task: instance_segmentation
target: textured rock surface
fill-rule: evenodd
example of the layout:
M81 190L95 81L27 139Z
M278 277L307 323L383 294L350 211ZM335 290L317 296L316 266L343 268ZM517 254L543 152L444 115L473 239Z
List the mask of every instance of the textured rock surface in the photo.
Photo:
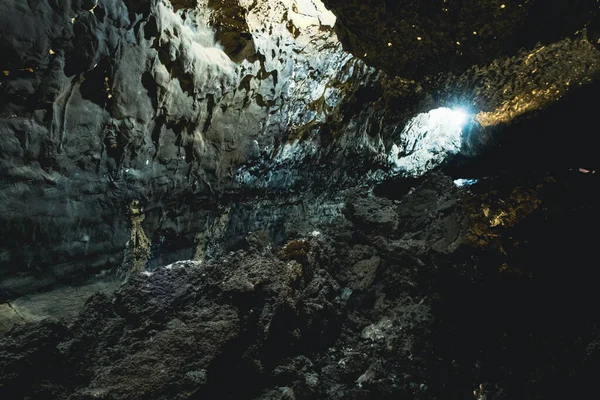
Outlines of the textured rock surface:
M491 24L482 49L475 46L456 70L452 60L442 74L413 82L393 75L411 76L396 56L409 55L424 73L432 55L442 59L448 50L407 44L377 52L399 66L389 77L343 50L332 27L344 37L357 8L328 2L338 19L319 2L183 1L73 1L26 3L6 0L2 17L0 76L0 129L2 136L0 159L0 287L10 297L22 293L22 280L51 284L108 268L150 268L178 260L213 256L252 230L267 230L273 239L282 239L304 212L315 221L330 219L341 211L337 189L377 181L394 170L387 160L395 145L403 153L403 126L418 113L458 104L475 114L475 128L505 124L554 102L597 77L600 55L587 38L594 38L594 27L566 39L561 31L550 38L540 31L526 31L525 41L507 45L515 32L492 44L489 35L504 28L554 18L560 7L547 14L536 1L519 7L511 2ZM374 2L363 6L362 18L386 12L371 34L384 38L381 31L396 13L415 13L414 5L380 7ZM463 31L468 24L454 27L452 20L477 17L476 9L463 4L435 32L452 36ZM593 13L586 1L578 2L565 27L592 19ZM435 8L418 9L415 19L436 22L442 14ZM491 135L486 131L463 144L468 154ZM418 175L444 160L438 155L434 164L422 165L420 158L408 175ZM479 8L497 6L494 2L477 2ZM287 210L278 215L270 209L281 208Z
M209 22L219 25L217 38L222 36L229 8L209 13L206 3L175 13L168 2L100 2L91 10L76 3L40 3L31 10L20 2L8 2L3 13L3 51L1 92L2 114L2 248L0 255L3 276L20 271L44 271L59 279L79 271L114 266L131 257L123 253L135 227L130 210L136 200L142 228L152 247L150 258L165 254L172 259L191 258L195 251L197 237L211 221L217 194L230 184L237 165L247 159L276 154L289 129L326 118L323 109L337 106L340 99L338 85L365 85L369 69L341 50L332 32L315 17L305 17L285 3L246 5L246 21L232 27L252 30L252 50L247 58L235 64L215 41ZM288 25L296 22L303 34L289 32Z
M407 77L420 77L450 70L462 72L475 64L487 63L501 56L509 56L521 48L533 48L537 42L548 44L575 33L598 14L598 3L592 0L578 0L570 2L534 0L436 0L431 2L374 0L360 1L324 0L325 4L332 9L338 18L336 30L346 48L372 65L392 73Z
M249 238L247 248L205 263L181 262L133 276L112 298L100 293L90 298L80 316L70 323L45 321L16 328L0 339L0 394L7 398L106 399L229 398L236 399L341 398L464 398L474 395L491 399L579 396L591 391L598 357L598 318L593 312L577 318L571 310L599 301L593 284L592 237L573 236L573 231L598 223L596 177L572 171L552 179L504 176L460 190L444 174L430 174L409 193L389 200L356 189L346 197L346 216L307 237L291 240L278 250L260 235ZM500 193L489 192L491 187L505 187Z
M598 303L594 263L598 223L598 158L589 126L596 126L599 67L597 1L529 1L359 2L317 1L188 0L4 1L0 26L0 329L15 328L0 336L0 397L12 399L165 399L182 398L279 399L462 399L579 398L593 392L599 357L600 320L594 312L578 313ZM126 282L115 292L93 279L86 287L75 284L101 270L116 271ZM469 114L465 126L445 111L460 107ZM86 291L96 287L106 292L93 295L79 314Z

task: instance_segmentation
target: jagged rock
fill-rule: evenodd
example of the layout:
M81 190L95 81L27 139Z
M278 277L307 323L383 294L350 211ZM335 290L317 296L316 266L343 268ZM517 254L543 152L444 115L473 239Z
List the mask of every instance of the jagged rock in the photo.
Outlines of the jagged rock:
M402 127L418 113L463 102L482 126L504 124L554 102L573 89L592 80L600 63L600 53L583 33L573 39L559 37L544 46L496 52L495 44L476 62L465 55L466 72L453 75L451 65L438 77L416 81L387 76L344 50L333 29L337 19L321 2L211 1L186 2L161 0L106 2L41 2L33 6L8 1L3 14L0 72L0 129L3 139L0 160L1 185L0 271L3 290L22 294L14 282L17 273L43 273L43 281L53 283L130 263L131 229L139 230L127 211L134 200L145 210L141 226L150 246L146 268L179 260L217 255L230 245L228 238L243 237L250 231L267 230L272 239L284 241L301 215L298 199L308 193L324 206L314 212L314 220L326 222L339 214L337 190L353 186L359 178L365 185L376 183L389 174L419 175L443 161L444 152L433 148L436 160L394 160L409 169L397 172L387 159L394 147L406 151ZM257 206L238 206L237 199L262 193L293 193L279 204L290 210L289 217L273 215L248 223ZM476 154L491 138L492 131L478 131L461 144L461 152ZM520 21L513 13L539 16L536 7L518 10L507 3L507 19L498 19L494 29ZM343 32L353 7L343 10L328 2L339 16L337 32ZM462 33L448 25L460 12L441 25L438 32ZM393 6L377 29L396 13L411 10ZM418 11L419 20L431 11L438 18L439 10ZM394 45L389 51L411 54ZM374 9L364 5L364 18ZM576 6L587 10L585 1ZM422 47L409 47L420 54Z
M587 234L598 226L597 157L588 126L594 124L600 62L597 39L597 3L587 0L545 8L550 2L453 2L438 6L405 2L327 2L339 19L319 1L212 0L6 1L0 20L0 300L0 326L19 325L0 337L0 397L44 400L213 398L386 399L581 397L591 392L597 365L598 317L573 311L599 303L594 281L596 236ZM75 318L80 294L20 316L29 300L63 295L55 286L117 268L127 280L115 294L95 294ZM439 109L463 108L471 122L464 130L447 119L427 121ZM40 321L46 309L65 319ZM560 21L560 30L542 31L546 22ZM47 295L22 295L54 287ZM474 184L457 188L459 177Z
M60 279L63 270L84 274L84 264L95 270L121 264L132 224L126 211L133 200L147 211L142 228L154 247L149 260L173 261L198 254L196 239L214 217L210 206L196 210L195 202L214 205L214 197L231 185L235 168L247 158L256 158L262 152L275 156L288 128L324 120L326 114L306 110L309 104L325 98L331 108L340 102L340 85L362 85L370 70L340 49L332 32L322 31L319 17L305 18L285 4L229 5L211 11L203 1L194 8L189 4L176 12L167 1L99 3L93 8L55 7L40 2L38 13L9 2L3 16L11 16L4 27L1 85L3 147L1 169L7 180L2 189L4 224L2 259L2 273L10 276L21 270L41 270ZM224 40L232 18L242 25L230 27L252 43L258 55L236 65L216 43L210 23L217 24L218 39ZM297 19L303 33L294 37L286 28L287 19ZM29 198L29 207L22 206L20 198ZM348 68L365 71L363 75L348 72ZM36 245L25 245L35 235ZM18 19L21 27L11 29ZM261 26L271 24L268 31Z
M9 335L1 339L2 352L0 352L0 373L3 378L0 391L6 398L16 397L23 388L28 387L27 391L33 394L38 398L56 397L62 391L69 377L65 373L66 367L61 356L59 346L64 340L68 339L69 335L67 327L59 323L50 321L45 321L35 325L35 329L31 329L30 324L15 328ZM11 388L22 388L12 392Z
M231 1L227 3L215 0L211 0L207 4L216 11L212 15L212 25L216 30L215 38L221 46L222 45L225 52L231 59L238 62L244 59L256 58L256 51L252 35L246 21L246 14L248 10L235 2Z
M394 231L398 226L398 217L394 210L393 204L390 200L374 197L369 198L357 198L349 201L346 205L345 210L347 218L351 220L357 227L370 231L376 229L384 233L388 233Z
M168 398L168 391L177 389L179 397L188 398L202 394L239 393L240 387L228 385L223 374L232 368L247 376L249 395L258 387L251 382L272 369L284 357L299 347L318 350L335 338L343 308L339 301L339 288L329 275L316 264L301 265L239 253L215 263L179 263L161 268L150 274L133 276L117 293L113 301L101 293L89 299L85 310L68 331L61 325L42 323L13 331L2 341L1 366L3 372L0 392L9 397L25 395L41 398L47 394L42 381L38 385L26 386L18 379L51 379L55 398L115 398ZM72 376L71 382L55 382L45 365L33 361L40 351L47 352L53 349L53 354L42 353L44 362L60 363L63 376ZM24 332L29 343L28 353L22 353L20 347L11 343ZM47 338L38 348L31 345L31 335ZM34 362L17 368L17 362ZM52 326L52 335L44 331ZM24 372L26 368L32 368L37 371Z
M504 176L505 191L493 193L486 189L495 182L484 180L468 188L457 188L450 177L437 173L427 175L399 199L391 200L350 191L346 203L364 207L350 215L372 215L376 207L400 217L392 227L387 219L369 218L371 228L365 231L363 219L338 219L316 234L290 241L279 251L260 245L206 262L181 262L130 277L113 298L99 293L88 300L85 310L71 323L40 322L21 326L0 338L0 393L7 398L103 399L170 398L175 391L182 398L407 398L424 399L469 396L474 391L491 399L517 398L528 392L550 397L555 393L587 393L590 389L598 322L593 313L578 321L568 309L597 301L588 258L593 238L572 237L572 224L594 223L599 215L590 211L597 198L588 182L573 172L556 180L529 181ZM477 239L472 229L478 221L490 221L483 209L517 208L510 224L487 224ZM534 193L539 204L534 210L521 208L522 193ZM568 255L559 256L557 242L569 247ZM574 262L567 271L563 259L575 255ZM544 255L537 249L550 245L554 253ZM531 227L541 224L547 228L542 235ZM558 296L555 289L559 281L566 293ZM553 204L559 192L563 202ZM558 381L557 374L570 377ZM450 235L449 225L458 232Z
M571 34L584 26L599 10L593 0L585 0L567 4L561 1L528 1L514 0L500 1L492 0L440 1L428 3L401 1L390 2L382 0L356 1L324 0L324 2L337 16L336 30L345 48L370 64L402 77L418 77L450 70L461 72L475 64L488 62L501 55L508 55L523 47L531 49L539 42L546 44ZM552 26L554 29L543 29L542 26Z

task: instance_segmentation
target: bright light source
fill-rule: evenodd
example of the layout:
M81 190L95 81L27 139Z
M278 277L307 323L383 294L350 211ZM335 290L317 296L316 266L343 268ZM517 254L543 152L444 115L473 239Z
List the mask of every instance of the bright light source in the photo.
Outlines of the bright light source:
M467 112L464 109L460 108L455 108L451 110L451 115L450 113L448 117L452 119L454 124L460 125L461 127L465 126L468 120L469 116Z
M463 128L469 123L470 115L465 109L443 107L419 114L409 121L400 135L399 140L392 148L389 160L395 165L397 169L410 176L418 176L439 165L449 155L459 153L463 140Z
M455 186L459 187L470 186L475 184L479 181L476 179L455 179L454 182Z
M335 26L336 18L334 14L326 8L322 1L318 0L296 0L293 4L292 11L289 15L295 26L301 29L313 25Z

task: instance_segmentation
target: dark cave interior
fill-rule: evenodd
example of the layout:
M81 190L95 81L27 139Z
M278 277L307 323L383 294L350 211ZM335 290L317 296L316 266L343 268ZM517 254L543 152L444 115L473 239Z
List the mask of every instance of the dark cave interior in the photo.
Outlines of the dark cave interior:
M600 296L595 279L600 203L596 132L600 65L599 7L597 1L489 0L398 1L280 0L42 0L35 2L0 0L0 61L0 399L22 400L313 399L464 399L489 400L585 398L596 392L595 379L600 368Z

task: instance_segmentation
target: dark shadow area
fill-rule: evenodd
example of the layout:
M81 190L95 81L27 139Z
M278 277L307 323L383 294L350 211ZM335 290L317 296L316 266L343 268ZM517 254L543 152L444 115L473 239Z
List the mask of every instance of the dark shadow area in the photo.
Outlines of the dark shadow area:
M600 315L594 310L600 299L595 279L600 199L598 174L593 173L599 166L593 127L597 125L597 96L599 85L595 84L579 89L532 117L519 119L509 126L498 127L483 133L490 136L485 147L474 158L454 157L445 164L444 171L455 178L480 178L480 182L468 189L473 193L501 202L521 187L525 194L536 193L525 203L536 205L535 210L524 221L513 226L501 224L494 228L498 248L479 254L465 254L452 266L440 269L435 290L441 297L433 303L436 317L436 347L444 357L448 374L439 379L446 384L441 397L459 399L459 393L483 383L483 391L495 399L552 399L584 397L595 390L592 377L599 358L590 346L598 334Z
M496 231L501 238L501 248L507 250L504 256L500 249L479 254L464 254L455 265L441 268L434 291L440 296L433 304L436 321L436 349L445 361L441 371L452 371L440 378L440 389L446 384L440 396L453 399L480 384L496 399L532 398L539 399L577 398L593 391L594 382L589 378L594 374L588 346L598 333L600 315L594 310L600 299L595 279L597 236L594 232L600 223L598 177L567 173L555 177L559 182L539 194L542 205L525 222L513 227L501 227ZM485 182L472 189L483 191L501 190L498 185ZM502 389L486 386L486 382L498 382Z
M534 115L519 118L510 125L489 128L482 130L475 128L472 135L483 135L482 139L476 136L471 140L478 155L473 157L456 156L449 158L443 167L444 172L456 178L479 178L507 174L527 175L536 173L555 172L580 168L594 170L600 166L593 127L598 124L597 99L600 88L600 84L596 83L578 89Z
M112 77L110 73L110 62L107 60L103 60L93 69L84 73L84 78L80 89L82 98L89 100L101 107L105 107L109 100L108 96L109 92L107 90L110 84L109 81Z

